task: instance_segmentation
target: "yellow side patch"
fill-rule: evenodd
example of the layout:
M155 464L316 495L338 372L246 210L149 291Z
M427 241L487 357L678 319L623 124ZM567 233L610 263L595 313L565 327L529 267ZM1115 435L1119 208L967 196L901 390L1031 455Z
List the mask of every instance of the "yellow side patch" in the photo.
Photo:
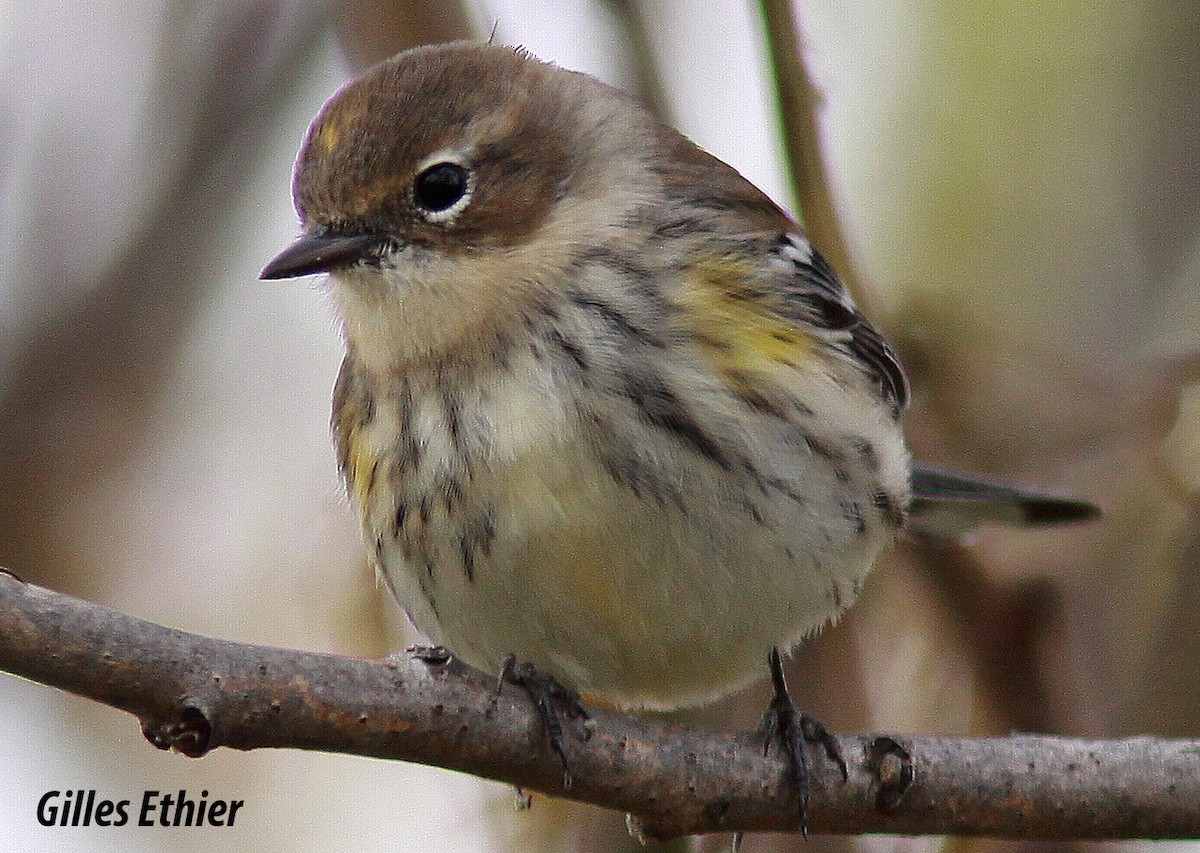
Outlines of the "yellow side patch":
M364 430L361 416L356 407L346 404L338 411L336 424L340 447L343 456L341 460L343 473L349 493L361 511L365 512L368 499L372 490L380 460Z
M777 296L765 291L756 278L756 267L750 260L736 255L708 256L687 268L681 296L683 324L699 344L715 370L742 396L759 397L764 389L764 381L781 366L798 367L814 357L814 339L782 314Z
M364 440L360 430L351 431L348 464L346 476L350 491L360 508L364 510L373 487L379 459L368 447L368 442Z

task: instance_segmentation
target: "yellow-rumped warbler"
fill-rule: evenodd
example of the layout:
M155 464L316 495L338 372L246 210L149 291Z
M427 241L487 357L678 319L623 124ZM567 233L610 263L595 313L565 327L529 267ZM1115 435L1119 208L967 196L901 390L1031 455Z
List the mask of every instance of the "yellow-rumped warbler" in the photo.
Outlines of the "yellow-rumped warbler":
M403 52L340 90L315 118L297 161L294 198L306 233L265 268L264 279L328 272L348 351L335 389L333 423L342 471L376 567L419 629L470 664L495 671L512 655L566 686L623 708L668 709L708 702L749 682L772 650L789 649L855 601L871 564L912 513L933 508L939 527L962 515L1051 522L1089 515L1090 505L1018 492L911 465L898 418L908 399L908 383L889 343L863 318L837 276L792 220L736 171L657 122L629 96L586 75L559 69L512 48L459 42Z

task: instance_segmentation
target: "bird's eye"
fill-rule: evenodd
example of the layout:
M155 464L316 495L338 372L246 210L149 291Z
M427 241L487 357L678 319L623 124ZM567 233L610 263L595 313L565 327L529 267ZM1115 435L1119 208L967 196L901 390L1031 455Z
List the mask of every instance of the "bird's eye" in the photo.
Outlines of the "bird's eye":
M468 202L471 189L470 173L468 169L460 164L449 162L440 162L426 168L417 175L414 185L414 198L417 205L433 221L444 220L457 213Z

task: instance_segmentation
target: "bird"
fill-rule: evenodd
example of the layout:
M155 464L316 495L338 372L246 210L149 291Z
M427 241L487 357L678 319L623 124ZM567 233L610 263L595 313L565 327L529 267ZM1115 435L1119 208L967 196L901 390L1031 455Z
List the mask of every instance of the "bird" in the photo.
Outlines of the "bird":
M543 62L524 50L492 43L456 42L409 49L377 65L333 94L309 127L296 162L293 189L303 234L262 270L264 280L326 274L345 345L331 416L339 466L374 569L423 634L475 668L503 672L533 693L570 783L554 701L583 709L573 696L631 711L665 711L707 704L770 673L775 690L765 729L781 737L804 804L809 796L804 741L817 741L846 770L825 728L802 714L788 695L779 658L854 603L877 556L906 528L956 532L987 521L1039 524L1080 520L1096 514L1090 502L1011 487L912 463L901 422L911 391L896 351L859 309L841 279L795 221L740 173L657 120L631 96L593 77Z

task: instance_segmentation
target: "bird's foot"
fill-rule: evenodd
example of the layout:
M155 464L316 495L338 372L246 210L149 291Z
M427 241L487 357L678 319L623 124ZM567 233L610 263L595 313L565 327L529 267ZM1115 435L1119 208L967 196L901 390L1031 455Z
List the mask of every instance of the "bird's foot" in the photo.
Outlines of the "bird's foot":
M836 740L819 721L802 713L788 691L779 651L772 648L769 659L773 691L772 700L763 720L764 754L768 753L772 740L779 738L789 759L790 778L799 798L802 835L807 838L807 808L811 790L811 777L806 754L806 743L821 744L829 760L838 766L844 781L848 779L848 769Z
M589 723L590 717L578 693L574 690L563 685L551 676L539 672L531 663L525 662L518 664L515 655L510 655L506 658L499 680L497 692L501 690L505 682L519 686L529 695L542 721L549 746L561 761L563 772L563 788L568 791L572 786L572 778L565 748L564 732L559 711L559 705L570 718L584 721L584 740L590 735Z

